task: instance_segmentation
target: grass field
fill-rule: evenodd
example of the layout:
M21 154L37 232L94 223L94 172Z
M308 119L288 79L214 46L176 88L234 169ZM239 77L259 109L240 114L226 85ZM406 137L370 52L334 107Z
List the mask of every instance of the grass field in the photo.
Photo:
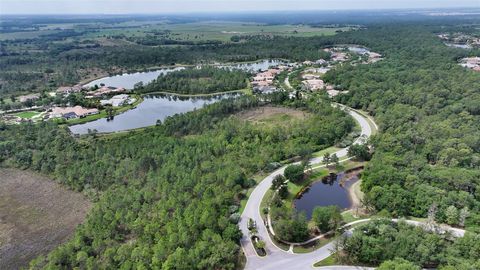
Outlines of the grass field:
M23 111L25 112L20 112L15 114L16 116L27 119L30 119L39 114L41 113L34 111Z
M337 30L347 31L351 29L347 27L335 28L312 27L307 25L268 25L253 23L232 22L222 21L204 21L202 22L174 24L170 24L159 22L151 22L149 26L134 24L130 25L127 23L121 25L129 28L110 28L101 29L97 32L88 33L83 37L92 38L113 35L124 35L127 37L143 37L149 34L153 31L162 31L167 30L171 31L169 38L174 40L183 41L199 41L214 40L218 41L229 42L232 36L253 35L271 35L288 36L307 37L323 35L327 36L331 35L335 35Z
M91 206L90 202L85 199L82 195L65 189L57 183L31 172L13 169L0 168L0 269L19 269L28 265L29 261L41 254L47 253L70 237L78 224L82 222Z
M286 127L291 126L298 121L302 121L310 116L309 112L282 107L266 106L256 108L240 112L237 115L240 119L254 123L264 125L269 127L282 126Z

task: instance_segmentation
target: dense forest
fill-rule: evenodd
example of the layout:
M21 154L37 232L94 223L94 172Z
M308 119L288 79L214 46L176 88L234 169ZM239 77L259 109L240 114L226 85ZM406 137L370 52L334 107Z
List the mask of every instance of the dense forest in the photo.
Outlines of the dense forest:
M67 84L76 84L89 74L116 73L123 71L143 69L155 66L178 64L200 64L218 62L232 62L282 58L301 61L312 59L328 58L329 54L320 49L320 46L332 44L333 40L326 38L316 37L305 40L291 37L278 37L251 37L248 42L236 43L180 46L176 45L156 47L127 44L120 42L118 46L97 46L93 48L81 47L75 42L66 42L58 44L40 39L16 41L0 41L0 47L4 51L0 56L0 78L2 83L0 89L0 96L8 96L14 93L25 92L36 92L46 89L50 89ZM30 49L19 52L19 46L25 46Z
M28 168L56 176L58 180L76 190L81 190L99 201L87 220L78 230L73 240L55 250L46 258L40 258L33 264L63 267L198 269L234 269L237 260L239 232L237 226L228 219L236 210L245 188L251 185L250 176L272 162L296 155L307 155L311 146L316 145L318 149L332 144L349 130L345 115L322 102L284 102L284 97L274 97L271 102L298 107L317 112L322 124L300 137L262 128L228 117L234 112L259 105L259 100L247 98L225 101L195 112L170 118L160 126L111 138L97 138L89 136L80 140L73 139L64 128L47 122L39 125L0 126L0 160L7 165ZM82 65L140 68L151 65L219 61L254 60L264 58L288 58L292 60L316 59L329 56L321 48L334 44L360 44L382 54L384 60L368 65L342 65L324 75L326 81L349 91L335 100L373 114L381 130L370 142L375 152L362 175L362 190L366 193L364 202L375 212L394 217L409 216L423 217L432 216L436 221L466 228L476 233L480 231L480 74L457 66L457 60L468 55L480 55L478 50L464 50L446 47L434 34L441 29L440 25L421 26L420 24L372 25L365 30L342 33L332 37L292 38L271 37L235 44L159 48L145 47L121 47L67 50L56 54L47 52L0 57L0 78L9 83L1 88L3 92L27 89L36 81L47 82L52 78L42 73L34 75L25 71L26 66L40 69L52 68L61 79L54 83L77 80L79 75L72 72ZM416 257L417 249L405 246L400 257L423 266L439 264L446 269L462 269L466 265L478 265L478 234L453 241L399 225L373 223L369 235L351 239L355 245L368 247L370 243L383 243L384 237L399 239L404 235L412 235L412 242L430 246L425 249L425 257ZM391 251L396 249L396 245L385 245L376 254L354 253L356 262L372 264L394 259ZM317 138L329 138L323 141L312 139L315 131ZM437 254L446 254L447 258L439 258ZM64 68L62 75L56 72Z
M409 215L426 217L429 209L435 207L437 221L459 226L459 220L454 221L448 220L447 209L454 207L457 214L463 209L469 212L465 225L476 231L480 231L480 95L480 74L460 67L455 62L462 50L448 48L425 28L409 26L407 27L379 28L374 31L367 31L365 37L357 36L357 41L385 55L386 59L373 65L343 66L327 74L327 80L350 90L349 94L338 97L338 101L370 112L380 124L381 133L372 141L375 147L375 155L363 175L362 189L366 192L368 203L378 210L384 210L395 216ZM395 35L387 34L395 30Z
M200 94L222 92L245 89L248 85L248 73L236 69L218 68L210 66L203 66L196 68L189 68L160 75L156 80L146 86L136 90L140 92L169 92L183 94Z
M402 259L413 264L406 264L410 267L401 268L398 265L398 261L395 265L399 268L384 268L387 269L422 269L419 267L431 268L435 268L442 264L441 269L458 269L471 270L480 268L480 240L478 235L471 234L467 234L463 237L457 239L447 234L443 235L427 232L422 228L409 225L403 222L396 223L389 220L382 220L380 219L367 224L362 225L356 229L350 237L346 237L341 240L339 246L344 251L339 253L335 256L338 261L351 265L372 265L376 266L385 261Z
M317 99L302 101L289 101L284 93L269 98L273 104L293 107L310 112L313 120L296 128L266 127L245 121L231 115L236 112L262 105L268 98L243 97L223 101L210 105L204 109L166 119L163 124L138 132L110 137L97 137L91 135L81 139L74 139L66 128L47 122L36 125L0 126L0 161L6 165L32 169L53 176L60 182L75 190L82 191L97 202L87 219L78 229L72 240L56 249L47 256L39 258L32 263L32 268L71 269L76 267L94 269L235 269L239 255L239 241L241 234L236 224L235 214L238 210L239 200L245 197L245 189L256 183L249 178L255 173L264 169L272 162L277 162L289 157L309 154L312 147L323 148L333 144L352 130L353 122L347 114Z

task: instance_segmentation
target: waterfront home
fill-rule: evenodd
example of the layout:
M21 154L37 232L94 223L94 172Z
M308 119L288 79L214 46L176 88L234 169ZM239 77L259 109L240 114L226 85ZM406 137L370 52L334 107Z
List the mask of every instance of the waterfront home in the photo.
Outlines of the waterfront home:
M100 97L106 95L122 93L126 92L126 89L121 87L117 88L117 87L108 86L104 86L100 88L99 89L87 92L87 94L86 98L93 98Z
M111 99L102 100L100 101L101 105L105 106L106 105L110 105L114 107L117 107L122 106L127 104L131 104L136 101L135 100L134 98L130 98L127 94L119 94L121 95L116 95L110 98Z
M50 118L57 118L62 117L67 119L76 118L81 118L90 115L98 114L99 110L95 108L90 109L79 106L74 106L76 107L56 107L52 108L52 112L50 114Z

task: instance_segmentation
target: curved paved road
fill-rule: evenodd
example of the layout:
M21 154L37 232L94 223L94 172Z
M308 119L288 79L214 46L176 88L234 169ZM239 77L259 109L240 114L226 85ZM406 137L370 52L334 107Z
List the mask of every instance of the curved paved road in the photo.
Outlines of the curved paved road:
M263 220L260 213L260 204L265 194L270 188L273 178L278 175L283 173L286 165L272 173L259 183L250 196L241 217L239 225L244 236L241 240L241 245L247 259L246 269L265 269L263 270L273 269L277 270L282 269L312 269L312 265L317 262L330 256L330 250L334 247L332 242L310 253L302 254L292 254L277 247L270 238ZM340 104L334 104L337 106L348 109L348 113L356 120L361 127L361 136L355 140L354 144L360 144L365 143L366 139L372 135L371 120L361 115L357 112ZM249 218L254 219L257 224L258 234L262 240L266 243L267 256L263 257L257 256L252 243L249 237L249 232L247 225ZM346 160L348 147L335 152L340 159ZM313 165L321 163L322 158L313 158L309 163ZM373 122L372 126L377 126ZM316 167L322 167L322 165Z

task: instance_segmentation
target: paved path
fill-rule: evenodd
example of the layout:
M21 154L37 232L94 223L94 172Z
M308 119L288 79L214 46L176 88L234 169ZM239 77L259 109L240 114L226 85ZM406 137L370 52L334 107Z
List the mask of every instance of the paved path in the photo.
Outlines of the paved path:
M273 178L278 175L284 173L285 166L273 172L258 184L251 194L243 211L239 225L244 236L241 240L241 245L247 258L246 269L273 269L277 270L282 269L311 269L313 264L330 256L330 250L334 247L332 242L310 253L302 254L293 254L283 250L276 246L270 238L263 220L260 213L260 204L265 194L270 188ZM258 235L266 244L267 256L262 258L257 256L249 236L247 225L249 218L254 219L257 223ZM357 121L361 128L361 136L355 140L354 144L360 144L365 143L366 139L372 135L372 129L369 120L354 110L339 104L333 105L348 109L349 114ZM344 148L334 153L341 159L346 160L348 148ZM323 158L313 158L310 162L311 165L320 164ZM320 165L315 167L317 168L325 165Z

